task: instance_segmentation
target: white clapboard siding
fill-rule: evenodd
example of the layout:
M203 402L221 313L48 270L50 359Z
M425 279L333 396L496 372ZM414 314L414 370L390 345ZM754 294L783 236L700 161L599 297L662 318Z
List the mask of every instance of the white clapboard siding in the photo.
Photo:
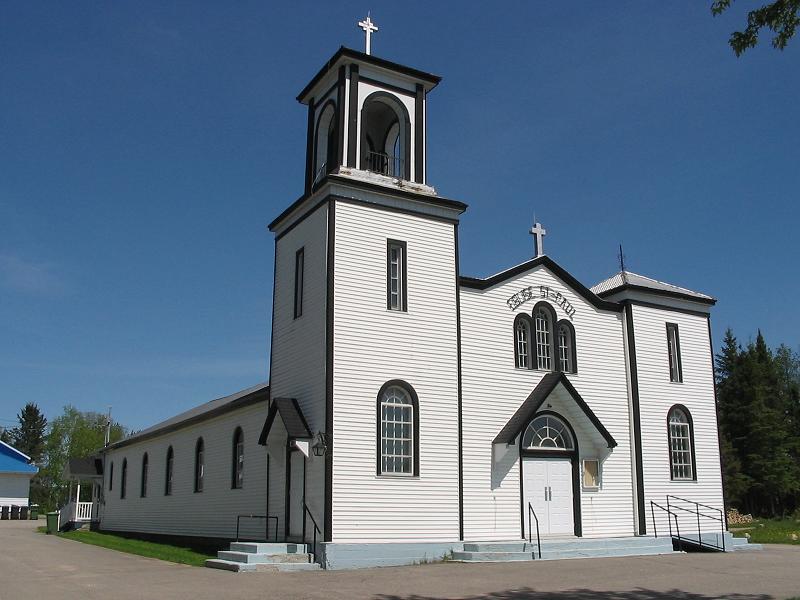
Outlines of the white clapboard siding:
M333 542L370 541L458 540L459 529L458 514L458 426L455 251L454 225L413 215L336 202L335 270L334 367ZM420 450L420 474L418 478L378 476L376 472L377 434L377 395L383 383L396 378L407 381L419 396ZM403 313L386 310L387 239L407 241L408 311Z
M521 312L531 313L536 300L528 301L513 311L506 305L506 299L524 287L545 285L563 293L576 310L572 323L575 329L578 373L567 376L619 445L610 452L601 444L592 446L588 440L597 440L597 436L577 410L563 415L574 422L581 457L602 459L602 490L580 493L584 537L633 534L633 495L630 460L630 425L622 317L621 313L598 310L542 266L483 291L465 288L461 289L463 393L464 535L467 540L505 539L519 537L521 533L520 477L517 448L507 453L503 462L492 469L492 440L540 381L546 371L515 369L513 326L515 316ZM572 405L569 401L553 402L553 409L560 405L565 412ZM563 309L553 304L558 319L566 317Z
M652 528L649 500L665 505L667 493L723 509L723 499L713 381L713 369L707 317L698 315L634 305L633 310L641 417L644 484L648 529ZM670 469L667 425L668 411L676 404L682 404L690 411L694 426L697 474L697 481L670 481ZM678 324L683 378L683 383L670 382L666 329L667 322ZM708 519L700 519L703 529L718 529L720 524ZM697 524L689 514L680 520L696 530ZM662 522L656 521L659 529L667 526L662 512Z
M163 435L108 451L105 464L104 496L105 502L101 525L104 530L129 531L159 534L230 538L235 536L237 514L264 514L266 509L266 450L257 442L267 414L267 403L264 401ZM233 438L236 427L242 427L244 438L244 480L242 489L232 489ZM203 492L194 493L195 446L199 436L204 439L205 471ZM171 444L174 454L172 496L165 495L167 449ZM140 497L142 457L147 451L149 464L147 497ZM127 475L126 498L120 498L123 459L127 459ZM110 492L107 485L113 462L113 488ZM248 533L257 532L259 526L249 525Z
M327 205L323 205L277 241L270 379L270 390L272 398L296 398L313 434L325 430L326 397L325 392L327 267ZM308 459L306 467L306 502L319 526L324 527L324 460ZM305 268L302 317L294 319L294 288L296 251L303 247ZM280 495L284 489L284 464L276 465L274 460L271 464L270 485L273 494ZM282 512L278 515L281 523L285 520Z

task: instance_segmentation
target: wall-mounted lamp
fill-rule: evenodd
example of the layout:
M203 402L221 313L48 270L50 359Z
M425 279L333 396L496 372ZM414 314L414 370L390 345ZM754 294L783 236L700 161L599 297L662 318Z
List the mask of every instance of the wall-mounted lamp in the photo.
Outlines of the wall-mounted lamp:
M312 451L315 456L320 457L326 454L328 450L328 437L326 433L319 431L316 436L316 440L312 447Z

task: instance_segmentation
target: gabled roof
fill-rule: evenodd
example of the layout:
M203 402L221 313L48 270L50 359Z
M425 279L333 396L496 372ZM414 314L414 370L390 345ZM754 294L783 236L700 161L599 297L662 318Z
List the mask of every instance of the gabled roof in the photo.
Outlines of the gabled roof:
M493 441L493 444L510 444L528 425L547 398L554 390L558 384L562 384L577 405L592 423L607 443L609 448L615 447L617 443L612 436L578 393L565 374L561 372L553 372L545 375L539 383L506 424Z
M296 399L292 398L275 398L272 402L268 415L258 441L260 445L266 445L267 439L276 416L280 415L282 421L287 431L289 440L298 439L311 439L312 435L302 412Z
M15 448L4 442L0 441L0 473L14 473L35 474L39 469L34 465L30 464L30 457Z
M262 383L231 395L215 399L200 405L134 434L107 447L108 450L121 447L173 431L226 413L249 405L269 400L269 384Z
M542 255L484 279L463 276L459 278L460 286L471 289L484 290L539 267L543 266L563 281L577 293L596 308L618 312L622 310L622 304L601 299L591 290L586 287L548 256Z
M625 290L641 291L661 295L674 297L714 305L717 300L711 296L672 284L660 281L628 271L621 271L616 274L600 282L590 289L600 297L607 297Z

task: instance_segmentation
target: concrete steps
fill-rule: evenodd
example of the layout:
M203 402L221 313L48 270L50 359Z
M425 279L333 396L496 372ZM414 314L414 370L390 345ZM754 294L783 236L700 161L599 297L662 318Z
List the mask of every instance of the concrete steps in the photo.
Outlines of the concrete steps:
M210 559L205 562L206 567L238 572L269 571L279 572L292 571L303 571L320 570L320 565L313 562L313 555L308 552L307 544L285 543L238 542L231 542L229 550L219 551L217 559Z

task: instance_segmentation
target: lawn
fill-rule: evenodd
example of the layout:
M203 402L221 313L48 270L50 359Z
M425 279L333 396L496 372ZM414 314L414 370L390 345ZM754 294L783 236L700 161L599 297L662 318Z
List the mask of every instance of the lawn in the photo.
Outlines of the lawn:
M745 537L745 534L750 533L750 542L766 544L775 543L800 545L800 519L755 519L752 523L740 526L734 526L730 529L735 537Z
M189 548L147 541L132 539L108 533L80 530L67 532L58 533L58 536L64 538L123 552L162 560L194 566L204 566L205 561L210 558L216 558L215 555L199 552ZM44 532L47 528L39 527L39 532Z

